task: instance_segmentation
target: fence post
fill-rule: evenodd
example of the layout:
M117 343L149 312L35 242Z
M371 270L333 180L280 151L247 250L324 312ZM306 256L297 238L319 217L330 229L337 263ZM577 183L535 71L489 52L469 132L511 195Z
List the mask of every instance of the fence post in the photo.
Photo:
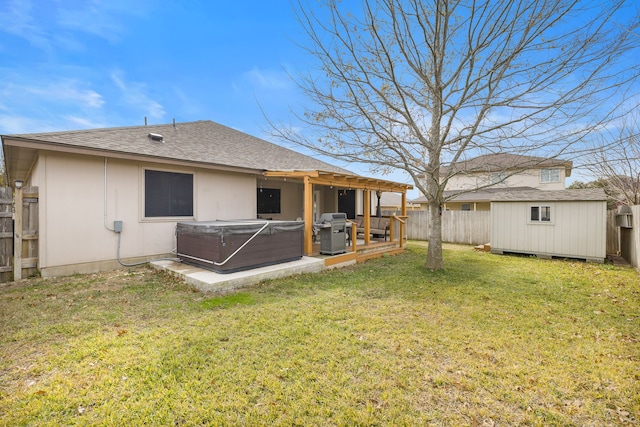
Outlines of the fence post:
M22 242L23 202L23 195L22 182L15 184L15 191L14 204L15 208L14 227L14 281L22 279Z

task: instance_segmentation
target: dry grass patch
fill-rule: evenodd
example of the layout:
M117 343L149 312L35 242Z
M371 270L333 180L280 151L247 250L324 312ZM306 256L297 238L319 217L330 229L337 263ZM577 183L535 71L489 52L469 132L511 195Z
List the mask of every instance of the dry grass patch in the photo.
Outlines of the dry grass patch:
M447 271L432 274L422 268L426 247L414 242L405 255L380 259L346 269L271 281L233 295L215 297L199 294L171 277L143 268L98 275L33 280L0 287L0 425L515 425L635 425L640 419L639 355L640 289L637 272L610 266L497 256L457 247L446 248Z

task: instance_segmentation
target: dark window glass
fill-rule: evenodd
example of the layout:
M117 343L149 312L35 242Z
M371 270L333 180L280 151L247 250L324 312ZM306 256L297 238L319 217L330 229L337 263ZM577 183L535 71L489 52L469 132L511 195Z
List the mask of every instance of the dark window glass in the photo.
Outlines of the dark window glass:
M152 170L145 170L145 217L193 217L193 174L188 174L158 171Z
M280 189L258 188L257 191L257 214L277 214L281 213L280 200Z
M543 222L551 222L551 206L531 206L531 212L530 221Z
M551 208L548 206L542 206L540 207L541 211L541 221L545 221L548 222L552 219L550 218Z
M540 216L539 211L539 207L537 206L532 206L531 209L531 221L539 221Z

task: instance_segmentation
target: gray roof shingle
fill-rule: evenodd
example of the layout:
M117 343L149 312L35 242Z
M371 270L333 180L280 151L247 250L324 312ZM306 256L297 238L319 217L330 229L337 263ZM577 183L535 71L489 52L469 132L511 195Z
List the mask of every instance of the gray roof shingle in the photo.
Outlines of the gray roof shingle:
M20 138L62 146L68 146L105 152L115 152L159 158L163 158L230 167L263 170L319 170L338 173L353 174L349 171L314 158L249 135L211 121L196 121L181 123L154 125L26 134L3 135L3 138ZM162 135L164 141L155 141L149 137L150 133Z
M491 201L502 202L510 202L529 201L533 202L562 201L607 201L607 196L603 189L596 188L592 189L572 189L548 191L540 190L520 191L497 193L491 199Z

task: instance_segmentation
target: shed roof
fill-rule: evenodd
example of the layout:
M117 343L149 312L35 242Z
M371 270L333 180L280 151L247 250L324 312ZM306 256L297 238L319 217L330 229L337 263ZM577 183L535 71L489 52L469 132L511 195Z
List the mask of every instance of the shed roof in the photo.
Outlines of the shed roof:
M607 201L607 196L603 189L572 189L548 191L542 190L531 190L508 192L498 193L490 200L493 202L511 202L532 201L536 202L567 201Z
M12 152L12 147L28 147L32 149L69 150L77 149L88 150L102 156L116 153L159 160L165 159L249 170L276 170L299 169L322 170L338 173L352 174L347 170L211 121L182 122L181 123L96 129L24 134L2 135L3 146L8 164L18 159L19 153ZM10 169L9 174L15 178Z

